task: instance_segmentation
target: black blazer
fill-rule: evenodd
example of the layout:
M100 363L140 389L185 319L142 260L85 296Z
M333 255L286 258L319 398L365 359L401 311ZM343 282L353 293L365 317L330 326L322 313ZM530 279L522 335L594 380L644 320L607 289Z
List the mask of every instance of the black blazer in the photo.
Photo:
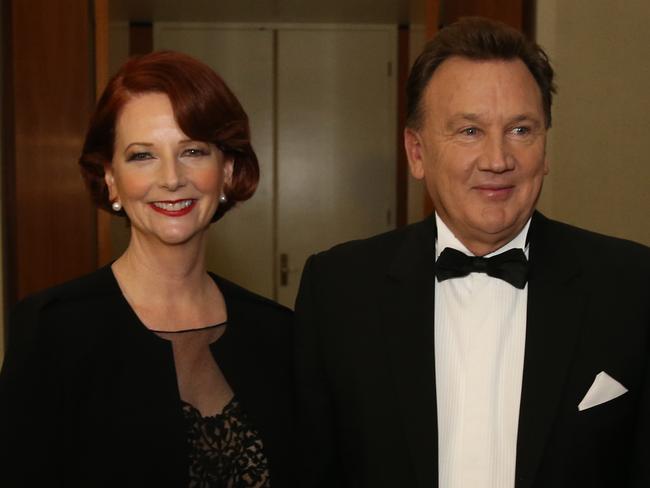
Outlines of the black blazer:
M108 266L88 276L38 294L20 303L13 314L9 346L0 378L0 486L11 486L149 486L188 487L188 464L186 436L175 372L171 343L146 330L125 300ZM291 449L293 415L291 351L291 311L212 274L224 296L228 311L228 326L223 336L211 346L212 353L251 421L260 432L269 461L273 486L292 486L293 475Z
M296 306L295 353L303 469L301 477L306 487L410 487L429 488L438 486L436 396L434 362L434 264L435 220L431 217L420 223L366 240L348 243L311 257L306 265ZM650 487L650 333L650 249L637 244L599 235L549 220L536 212L530 227L530 269L525 353L516 460L516 488ZM577 407L600 371L605 371L630 390L616 399L580 412Z

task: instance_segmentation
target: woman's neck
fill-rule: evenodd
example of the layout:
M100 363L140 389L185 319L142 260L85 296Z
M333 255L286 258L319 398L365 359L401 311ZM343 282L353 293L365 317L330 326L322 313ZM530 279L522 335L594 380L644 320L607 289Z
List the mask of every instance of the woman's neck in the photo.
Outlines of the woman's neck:
M180 282L190 284L205 274L205 238L199 238L187 243L172 245L148 240L133 235L124 254L115 262L126 271L134 272L138 277L146 278L150 276L157 281L161 280L168 281L172 284Z
M112 270L126 299L147 326L163 330L167 328L167 322L183 324L194 323L199 326L206 325L225 314L225 304L222 311L219 306L215 308L213 304L223 302L220 292L213 281L205 271L205 240L176 245L157 243L152 244L132 237L129 246L123 255L113 263Z

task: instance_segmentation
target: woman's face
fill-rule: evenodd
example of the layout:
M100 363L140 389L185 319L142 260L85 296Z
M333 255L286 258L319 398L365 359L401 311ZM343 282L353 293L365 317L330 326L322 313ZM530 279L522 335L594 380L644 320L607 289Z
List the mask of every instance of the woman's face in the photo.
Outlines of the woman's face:
M127 102L117 120L114 153L112 163L105 171L105 180L108 186L110 201L121 203L132 224L132 238L172 245L182 244L201 237L208 226L219 204L218 199L224 184L230 182L233 164L214 144L191 140L177 125L169 98L165 94L152 93L137 96Z

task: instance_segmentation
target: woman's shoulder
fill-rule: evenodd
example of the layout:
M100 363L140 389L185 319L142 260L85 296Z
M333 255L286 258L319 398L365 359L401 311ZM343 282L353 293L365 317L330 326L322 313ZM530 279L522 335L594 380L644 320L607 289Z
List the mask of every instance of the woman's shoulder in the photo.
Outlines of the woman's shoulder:
M51 307L64 306L69 303L80 304L86 302L93 302L103 298L114 297L119 291L109 266L105 266L93 272L78 278L65 282L35 293L21 300L15 307L16 312L31 310L40 310Z
M104 312L119 295L119 289L113 277L110 267L106 266L89 274L38 292L27 297L18 302L10 314L10 320L14 329L17 324L23 328L35 327L40 329L47 324L67 324L71 326L80 322L88 323L87 318Z
M245 307L251 311L256 311L262 313L267 313L282 316L290 319L293 315L293 311L287 307L259 294L245 288L214 273L210 272L210 275L220 289L229 308L234 306L239 307Z

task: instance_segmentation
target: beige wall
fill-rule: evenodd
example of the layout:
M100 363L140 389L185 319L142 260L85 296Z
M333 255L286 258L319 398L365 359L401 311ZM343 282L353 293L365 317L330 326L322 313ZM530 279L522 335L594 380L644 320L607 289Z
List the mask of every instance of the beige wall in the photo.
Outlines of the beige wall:
M412 66L422 50L426 42L426 8L424 0L411 0L410 5L410 13L411 23L409 33L409 66ZM411 176L409 171L407 190L407 222L412 223L421 220L424 216L424 195L425 193L423 181L417 180Z
M647 132L650 127L650 30L647 25L650 15L650 3L645 0L628 0L621 2L606 0L537 0L537 40L547 50L557 74L558 92L553 110L554 121L549 140L548 152L551 168L540 203L540 209L551 217L603 233L631 239L650 245L650 137Z

